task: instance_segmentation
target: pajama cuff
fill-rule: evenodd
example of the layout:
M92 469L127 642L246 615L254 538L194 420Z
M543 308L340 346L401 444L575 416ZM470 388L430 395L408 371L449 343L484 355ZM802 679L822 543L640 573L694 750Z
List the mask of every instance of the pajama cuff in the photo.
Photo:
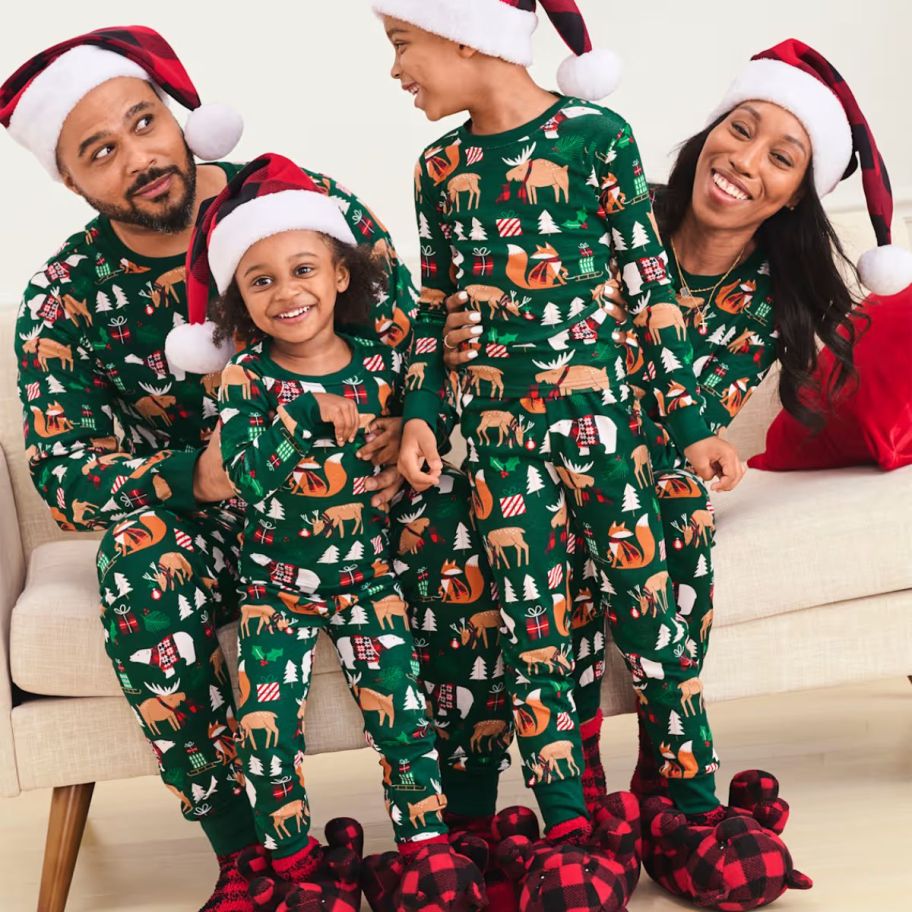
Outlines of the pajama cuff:
M170 456L161 462L155 471L167 484L172 494L166 500L162 501L163 505L176 514L186 515L198 511L199 505L193 493L193 483L196 463L203 450L181 451L171 451Z
M711 773L706 775L691 779L668 779L667 783L669 795L678 810L687 815L708 813L721 804L716 796L715 775Z
M201 818L200 823L205 834L217 855L227 855L237 852L246 847L260 843L255 828L252 811L244 796L240 796L228 809L218 815Z
M499 773L496 767L479 773L462 773L443 767L441 771L442 786L447 799L447 809L450 813L464 817L474 818L491 816L495 813L499 782Z
M682 452L691 445L714 435L704 420L699 405L691 405L671 412L662 418L661 422L667 429L672 437L674 442Z
M416 390L408 393L405 399L403 407L403 424L413 419L419 419L425 421L431 429L436 434L441 401L438 395L427 390Z
M533 791L537 800L546 831L558 825L580 817L589 819L589 812L584 801L581 779L577 777L540 784L533 787Z

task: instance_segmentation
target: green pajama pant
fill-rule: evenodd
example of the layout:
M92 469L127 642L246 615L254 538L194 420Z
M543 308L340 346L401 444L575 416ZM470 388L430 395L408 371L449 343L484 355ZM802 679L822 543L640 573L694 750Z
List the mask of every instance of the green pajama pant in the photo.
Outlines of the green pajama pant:
M573 697L575 666L573 608L568 588L571 566L570 542L583 550L606 611L614 640L629 666L652 741L660 747L667 776L688 780L712 774L717 766L692 656L695 649L686 625L677 617L672 585L665 559L660 511L640 422L606 390L548 399L544 412L528 413L520 401L470 399L462 414L462 431L468 442L474 511L498 590L507 635L501 638L508 690L513 699L514 720L527 782L534 789L548 827L586 813L579 776L582 764L578 713Z
M398 578L409 606L410 621L437 736L443 785L450 811L463 816L488 816L495 812L499 774L509 767L508 748L513 736L513 723L501 649L502 621L483 544L469 509L471 493L466 475L447 465L439 486L421 494L409 490L392 510L391 541Z
M304 772L304 735L306 703L310 687L314 650L319 630L325 630L335 645L347 681L362 712L367 742L381 755L384 795L398 843L445 833L440 775L433 731L426 716L426 703L418 681L418 665L402 599L391 577L379 577L355 595L329 597L330 618L305 617L288 610L279 593L267 591L245 600L240 609L239 658L241 701L238 707L239 743L238 752L244 766L243 780L252 803L259 840L276 855L285 856L299 851L308 841L310 818Z
M182 517L161 508L141 509L108 530L100 543L97 560L106 648L121 687L158 760L162 780L179 801L185 818L199 821L217 854L226 854L257 842L249 801L238 783L239 768L234 741L236 726L228 670L216 637L217 628L237 618L235 567L239 518L225 509Z

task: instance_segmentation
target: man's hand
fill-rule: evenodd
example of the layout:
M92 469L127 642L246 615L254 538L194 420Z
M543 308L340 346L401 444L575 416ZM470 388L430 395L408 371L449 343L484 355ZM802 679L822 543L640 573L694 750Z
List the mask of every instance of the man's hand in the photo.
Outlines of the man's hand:
M199 503L206 503L220 502L234 496L236 492L224 468L220 446L220 435L221 425L218 423L210 438L206 447L201 453L195 464L193 481L193 490L194 496Z
M401 417L381 417L373 421L367 429L366 436L367 443L357 453L359 458L370 461L375 465L380 466L396 464L398 457L402 434L402 426L403 422Z
M444 363L450 370L457 369L467 362L476 358L479 346L478 339L482 332L480 312L465 309L468 299L467 292L459 292L446 298L447 317L444 328Z
M353 442L360 426L360 416L356 405L353 401L338 395L326 393L312 393L319 406L321 420L334 426L337 444L341 446L347 442Z
M391 502L402 486L404 479L396 465L392 465L385 468L375 476L367 479L365 483L365 490L378 492L370 499L373 507L383 507Z
M437 447L435 436L429 425L421 419L412 419L405 424L400 451L398 469L416 491L423 491L438 484L443 466Z
M699 441L686 448L684 452L686 458L702 480L709 481L714 478L720 479L710 488L714 491L731 491L740 483L746 471L734 446L717 436L713 436Z

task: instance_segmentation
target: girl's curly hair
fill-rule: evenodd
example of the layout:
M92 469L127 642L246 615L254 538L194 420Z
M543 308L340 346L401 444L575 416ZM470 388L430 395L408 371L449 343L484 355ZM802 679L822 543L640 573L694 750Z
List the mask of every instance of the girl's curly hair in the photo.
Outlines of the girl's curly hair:
M335 330L357 335L373 334L372 307L378 295L387 283L387 276L380 262L374 259L369 245L350 245L326 234L319 233L331 251L334 265L344 265L349 271L350 279L348 288L337 296L334 314ZM234 278L229 287L210 307L210 318L216 327L214 336L217 343L237 338L245 344L251 344L262 339L264 334L254 323L250 316L238 286Z

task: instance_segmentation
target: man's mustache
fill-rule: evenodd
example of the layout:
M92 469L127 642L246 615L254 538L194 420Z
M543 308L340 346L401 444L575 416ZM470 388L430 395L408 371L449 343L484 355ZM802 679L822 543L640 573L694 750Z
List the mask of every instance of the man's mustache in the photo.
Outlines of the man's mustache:
M171 166L166 168L157 168L151 169L138 177L133 184L127 191L127 196L132 197L142 190L142 189L169 174L175 174L181 177L183 176L177 166Z

